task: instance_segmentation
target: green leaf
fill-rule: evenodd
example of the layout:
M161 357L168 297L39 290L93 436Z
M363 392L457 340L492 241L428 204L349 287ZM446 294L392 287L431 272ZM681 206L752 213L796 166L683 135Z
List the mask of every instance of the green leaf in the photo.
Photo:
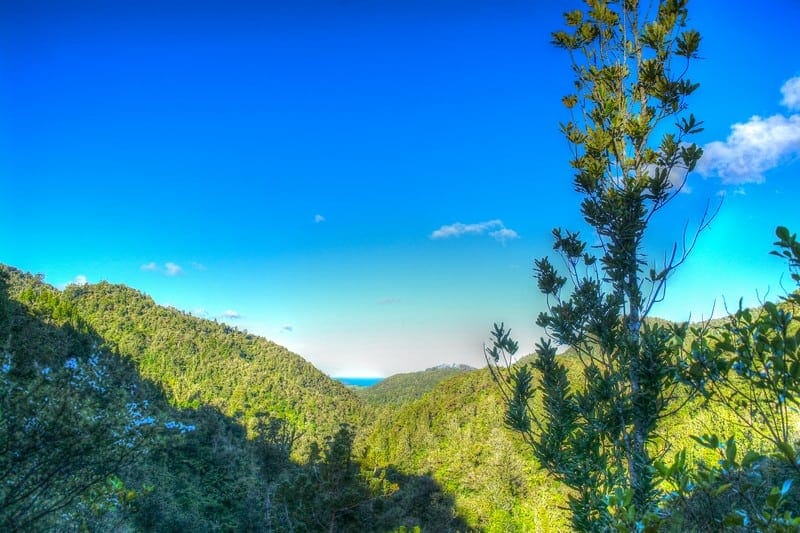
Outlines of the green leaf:
M748 468L755 463L761 460L764 456L752 450L748 450L742 460L741 465L744 468Z
M768 507L773 509L777 508L778 504L782 497L780 492L777 487L773 487L770 492L766 499L766 503Z
M712 491L712 495L715 497L718 497L729 489L733 485L730 483L724 483Z
M730 526L744 526L746 523L747 516L745 512L740 510L737 510L725 516L724 524Z
M725 455L727 460L730 465L736 465L736 460L737 448L734 438L730 438L726 443Z
M796 454L795 450L792 445L786 442L780 441L775 443L780 453L789 463L794 464L796 460Z

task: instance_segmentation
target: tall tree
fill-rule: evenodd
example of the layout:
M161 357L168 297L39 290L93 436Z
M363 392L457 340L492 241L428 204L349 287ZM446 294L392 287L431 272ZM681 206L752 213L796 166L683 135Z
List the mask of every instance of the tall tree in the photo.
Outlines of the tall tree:
M657 498L653 483L653 446L657 421L667 414L675 398L680 348L686 327L668 327L645 320L654 304L663 299L667 278L685 259L709 218L705 212L694 236L675 246L658 262L647 257L644 243L652 217L675 199L703 152L687 139L703 128L693 115L686 112L686 98L699 87L686 76L689 64L697 57L701 36L688 26L687 0L661 0L656 2L585 0L585 7L565 14L566 28L553 33L553 44L569 53L574 80L574 92L561 100L573 116L559 127L571 146L574 189L581 195L581 214L592 231L591 246L576 232L553 229L554 251L564 259L564 270L557 269L547 257L535 261L534 269L539 288L548 297L548 312L541 313L536 321L550 337L537 344L533 365L511 365L518 346L502 325L494 327L492 345L486 349L487 360L508 401L507 425L521 432L543 466L573 490L570 500L574 526L581 530L604 530L613 522L635 526L652 507ZM553 342L574 348L578 371L569 370L558 357ZM540 374L541 386L535 385L534 374Z

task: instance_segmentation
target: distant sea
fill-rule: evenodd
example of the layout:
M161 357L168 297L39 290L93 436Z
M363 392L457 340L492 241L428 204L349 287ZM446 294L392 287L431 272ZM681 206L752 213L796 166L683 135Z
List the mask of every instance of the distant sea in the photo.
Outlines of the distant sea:
M369 387L378 383L385 378L379 377L333 377L337 380L349 387Z

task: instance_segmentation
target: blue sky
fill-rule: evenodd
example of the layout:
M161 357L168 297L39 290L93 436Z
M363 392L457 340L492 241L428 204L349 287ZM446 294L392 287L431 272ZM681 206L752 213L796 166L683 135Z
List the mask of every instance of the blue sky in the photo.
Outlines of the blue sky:
M561 12L574 2L340 1L336 2L3 3L0 15L0 261L43 275L52 284L107 280L141 289L159 302L261 334L296 351L332 375L386 375L454 361L482 365L482 345L494 320L509 323L528 352L540 333L532 323L544 306L531 275L532 260L549 252L552 226L579 227L578 199L572 189L568 149L556 125L568 117L559 102L572 83L566 56L549 45L549 33L561 26ZM652 250L661 251L697 222L705 205L725 198L720 212L670 286L656 314L673 319L701 318L742 297L755 304L757 292L777 294L783 265L768 254L776 224L800 229L795 190L800 168L800 61L796 53L800 3L777 0L756 11L745 1L731 1L722 12L709 1L690 4L691 23L703 33L702 60L694 65L691 76L702 85L688 103L707 129L695 139L707 152L687 189L653 226Z

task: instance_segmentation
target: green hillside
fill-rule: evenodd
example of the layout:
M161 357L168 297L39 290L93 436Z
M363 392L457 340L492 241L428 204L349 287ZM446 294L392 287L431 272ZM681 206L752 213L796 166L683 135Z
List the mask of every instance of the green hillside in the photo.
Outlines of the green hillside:
M176 407L212 406L229 416L250 420L258 416L268 416L286 420L307 438L319 439L336 431L340 423L359 424L364 414L362 406L355 394L317 369L299 356L276 344L257 336L241 332L224 324L191 316L178 310L157 305L150 297L128 287L103 282L95 285L69 286L63 294L77 311L118 353L134 362L142 376L159 384Z
M471 527L483 531L566 531L570 529L569 515L565 510L567 490L539 469L531 451L518 434L504 427L505 402L487 369L458 374L442 381L419 399L381 411L366 437L367 464L377 468L390 465L408 474L429 475L453 496L457 511ZM737 441L749 449L764 449L764 443L738 425L732 414L704 402L702 398L693 398L679 411L661 422L658 431L658 453L669 462L679 450L686 449L688 465L702 459L713 464L719 458L714 452L698 446L692 436L711 434L737 437ZM571 373L577 375L579 368L576 357L569 351L558 357ZM517 364L530 364L533 357L525 356Z
M99 531L121 528L176 530L213 530L258 520L258 490L261 485L254 448L245 438L243 427L211 406L182 410L171 405L159 384L141 377L134 363L112 350L64 295L37 278L0 265L0 336L3 340L3 361L0 403L0 529L34 531L60 528Z
M398 528L455 531L466 531L467 525L454 513L452 501L429 476L406 475L392 468L364 470L355 458L354 439L366 411L355 395L294 354L266 340L154 304L151 298L126 287L103 284L57 290L37 277L0 265L0 336L3 340L0 380L0 526L4 531L73 530L102 531L313 531L332 528L337 531L391 531Z
M411 531L563 531L570 528L565 506L567 489L540 470L527 443L505 426L505 399L487 369L440 368L394 376L357 394L328 377L300 357L267 340L155 304L151 298L133 289L105 283L57 290L34 276L0 265L0 336L3 340L0 382L0 525L5 530L75 529L148 531L152 530L321 531ZM691 436L715 433L725 438L735 436L742 449L769 451L761 438L740 428L733 413L696 396L658 426L655 452L669 462L684 448L688 463L718 461L718 451L697 446ZM763 477L755 494L759 496L781 480L766 463ZM573 377L580 378L576 356L569 352L557 356ZM707 505L687 499L684 507L703 510ZM529 364L533 358L523 357L517 365ZM716 502L715 487L707 497ZM715 511L722 516L726 503ZM715 321L716 328L730 321Z
M449 493L454 495L457 510L475 529L491 531L564 531L567 524L566 517L558 508L564 501L558 486L546 479L516 435L504 428L502 400L487 370L460 373L443 381L420 399L406 404L395 410L386 410L374 425L366 440L369 451L368 463L375 466L391 465L410 474L429 474Z
M366 387L356 391L360 398L369 404L375 406L397 406L417 399L431 390L442 381L454 376L474 369L464 366L454 367L435 367L419 372L395 374L370 387Z

